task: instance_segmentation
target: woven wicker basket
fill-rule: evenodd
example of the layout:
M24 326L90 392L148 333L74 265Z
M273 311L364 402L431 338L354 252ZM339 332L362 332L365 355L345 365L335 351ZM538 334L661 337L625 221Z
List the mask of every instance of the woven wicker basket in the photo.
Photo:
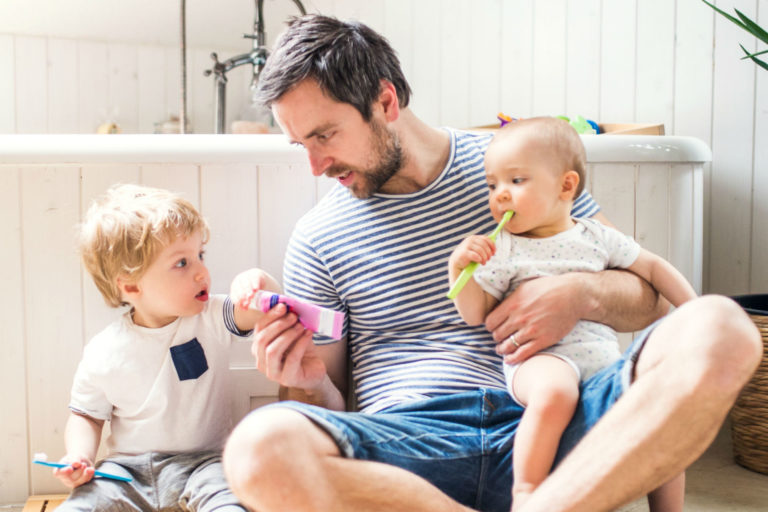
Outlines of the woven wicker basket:
M740 465L748 469L768 475L768 294L733 297L746 311L759 329L762 337L764 349L763 358L754 376L742 391L731 412L733 450L735 461Z

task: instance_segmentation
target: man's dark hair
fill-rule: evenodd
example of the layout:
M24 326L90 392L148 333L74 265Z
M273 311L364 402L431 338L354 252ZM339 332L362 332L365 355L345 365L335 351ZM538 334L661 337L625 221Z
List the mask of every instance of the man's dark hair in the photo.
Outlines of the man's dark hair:
M291 19L286 31L278 38L273 52L269 57L259 79L256 100L268 107L295 86L306 79L314 79L326 95L338 101L350 104L358 110L366 121L370 120L372 112L371 108L381 91L381 79L387 80L395 86L400 107L407 107L411 90L402 72L396 53L385 38L362 23L341 21L335 18L316 14L310 14Z

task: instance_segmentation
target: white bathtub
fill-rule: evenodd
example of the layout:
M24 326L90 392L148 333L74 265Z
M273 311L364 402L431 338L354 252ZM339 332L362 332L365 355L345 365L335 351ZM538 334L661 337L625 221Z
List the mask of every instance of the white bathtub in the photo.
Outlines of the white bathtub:
M71 380L84 343L118 313L106 307L88 277L83 275L74 246L74 228L91 199L115 182L137 182L177 190L198 206L211 224L212 236L206 255L213 281L213 292L225 292L236 271L256 265L280 276L283 251L294 222L332 185L331 180L312 178L302 150L289 145L281 135L10 135L0 137L0 278L5 290L0 296L0 340L3 354L0 372L2 395L0 430L0 504L23 502L28 495L63 491L47 470L29 463L34 452L45 452L54 460L63 455L63 433ZM711 159L710 149L696 138L662 136L601 136L583 136L589 161L588 186L610 220L649 249L669 259L701 291L702 263L702 165ZM247 343L240 345L232 356L237 385L237 416L259 404L276 399L276 387L250 368Z

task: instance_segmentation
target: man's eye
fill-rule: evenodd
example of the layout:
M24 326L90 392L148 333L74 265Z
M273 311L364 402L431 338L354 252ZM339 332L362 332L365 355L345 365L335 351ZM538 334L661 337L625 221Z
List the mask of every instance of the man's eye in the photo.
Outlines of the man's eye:
M514 178L512 181L513 184L520 184L524 182L524 178Z
M491 190L495 190L496 186L495 184L488 184L489 189Z
M178 268L182 268L186 266L187 265L187 261L186 258L182 258L177 262L175 266Z
M204 260L204 257L205 251L200 251L199 256L199 260L202 261Z

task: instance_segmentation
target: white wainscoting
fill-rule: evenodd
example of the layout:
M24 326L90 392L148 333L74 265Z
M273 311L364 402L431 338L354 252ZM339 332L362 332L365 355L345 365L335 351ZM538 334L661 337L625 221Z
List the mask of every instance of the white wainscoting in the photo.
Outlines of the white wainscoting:
M333 185L332 180L312 178L303 151L289 145L282 136L131 135L117 136L9 136L0 136L0 270L4 291L0 296L0 389L4 389L0 403L0 504L23 501L28 495L63 491L47 469L30 463L33 453L45 452L54 460L63 455L63 432L72 378L85 343L121 312L107 307L79 262L74 243L76 228L91 200L115 183L139 183L176 190L193 202L210 221L212 235L206 254L215 292L225 293L233 276L243 269L258 265L280 278L283 252L294 223ZM588 185L608 216L621 230L636 237L643 246L671 260L701 292L702 260L702 163L710 159L709 149L700 140L678 137L584 136L589 162ZM232 365L237 387L236 417L276 397L276 387L252 368L247 341L233 348Z

